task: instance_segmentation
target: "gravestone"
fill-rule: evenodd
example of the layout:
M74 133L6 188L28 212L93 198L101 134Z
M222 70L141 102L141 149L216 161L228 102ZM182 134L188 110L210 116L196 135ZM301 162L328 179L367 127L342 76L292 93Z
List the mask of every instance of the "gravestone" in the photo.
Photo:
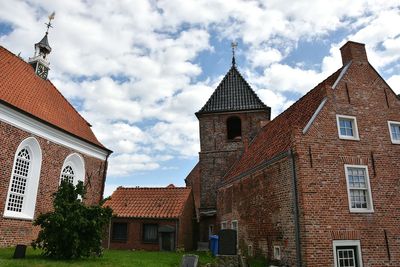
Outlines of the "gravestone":
M236 255L237 253L237 234L236 230L230 229L224 229L219 231L219 243L218 254L221 255Z
M20 259L25 258L25 255L27 246L25 245L18 244L15 249L13 257L15 259Z
M181 267L197 267L198 265L198 257L197 255L187 254L189 255L184 255L182 260Z

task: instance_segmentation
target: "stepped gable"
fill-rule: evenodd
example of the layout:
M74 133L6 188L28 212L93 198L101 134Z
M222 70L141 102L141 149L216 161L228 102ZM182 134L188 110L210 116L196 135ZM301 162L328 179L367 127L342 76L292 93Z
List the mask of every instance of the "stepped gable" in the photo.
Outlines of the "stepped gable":
M45 80L36 75L32 66L0 45L0 102L27 115L36 119L95 145L108 151L97 139L93 133L88 122L82 117L49 80Z
M142 188L138 187L134 188L130 188L118 187L112 194L110 199L105 202L103 206L108 206L113 209L113 213L118 217L129 218L179 218L183 211L186 203L191 193L191 188L181 187L172 187L168 186L163 188Z
M310 119L326 95L326 86L332 86L336 79L338 78L343 67L342 67L310 91L277 117L263 127L259 133L249 145L248 149L244 151L242 155L236 163L232 167L225 176L224 183L227 183L249 170L271 159L279 154L287 151L290 149L292 140L292 135L294 128L303 129Z
M232 66L214 92L203 107L196 113L196 117L202 114L237 111L256 110L269 110L270 108L263 103L245 80L237 69L235 65Z

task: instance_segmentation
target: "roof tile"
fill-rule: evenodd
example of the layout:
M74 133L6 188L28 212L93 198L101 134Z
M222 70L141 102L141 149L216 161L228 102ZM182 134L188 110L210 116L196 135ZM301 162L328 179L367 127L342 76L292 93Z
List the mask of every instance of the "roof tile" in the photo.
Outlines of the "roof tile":
M191 193L191 188L175 187L168 186L164 188L130 188L118 187L113 193L110 199L105 202L103 206L108 206L112 208L115 215L119 217L130 218L179 218Z
M49 80L44 80L36 75L32 67L22 59L16 56L0 45L0 101L29 114L43 121L82 139L102 148L106 148L97 140L88 123L61 94Z
M269 109L259 98L234 65L233 65L201 110L195 114L198 115L208 113L251 110L265 109Z

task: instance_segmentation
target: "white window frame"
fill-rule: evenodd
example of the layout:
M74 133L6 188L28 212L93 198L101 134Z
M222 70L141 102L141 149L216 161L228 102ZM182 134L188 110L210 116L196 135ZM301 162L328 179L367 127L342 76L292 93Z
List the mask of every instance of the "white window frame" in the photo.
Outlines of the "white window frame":
M281 260L281 247L276 245L273 246L273 251L274 259L279 260ZM278 252L278 253L275 252L279 251Z
M13 166L9 182L9 186L3 216L5 218L9 218L25 220L33 220L35 211L37 194L39 184L41 168L42 160L42 151L39 142L33 137L28 137L20 143L16 151L14 158ZM26 182L26 186L22 208L21 212L7 210L9 199L11 192L12 183L15 170L16 162L18 154L23 148L27 149L31 157L30 162L29 170Z
M359 134L358 129L357 120L355 116L341 115L336 114L338 115L336 115L338 134L340 139L349 140L360 140L359 138ZM340 131L340 119L345 119L350 120L352 121L353 131L353 136L342 135Z
M363 267L362 254L360 240L333 240L333 246L334 262L334 266L337 267L338 265L337 253L336 251L337 247L346 246L355 246L357 247L357 251L358 261L360 267Z
M73 185L77 185L79 181L80 181L84 182L85 178L85 164L84 160L82 156L76 153L71 153L73 154L68 155L64 161L62 168L61 167L60 178L59 183L61 183L63 171L66 166L71 166L74 172L74 176Z
M394 144L400 144L400 139L397 140L393 138L393 136L391 128L392 125L400 126L400 122L392 121L388 121L388 125L391 141Z
M228 226L227 221L222 221L221 224L221 230L225 229L229 229L227 227L227 224Z
M347 188L348 198L349 211L355 213L373 213L374 211L373 203L373 199L371 190L369 174L367 165L353 165L345 164L345 176ZM351 198L349 181L348 176L348 168L361 168L365 169L366 175L366 182L368 187L367 190L368 194L367 199L367 208L352 208L351 205Z

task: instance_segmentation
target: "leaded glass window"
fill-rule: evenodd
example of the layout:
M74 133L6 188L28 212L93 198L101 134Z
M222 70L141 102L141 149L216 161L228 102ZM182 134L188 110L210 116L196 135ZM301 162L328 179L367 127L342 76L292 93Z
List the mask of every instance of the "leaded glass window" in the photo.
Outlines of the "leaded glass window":
M15 163L14 170L11 183L11 187L8 201L7 210L15 212L21 212L22 210L25 196L25 192L27 188L27 181L29 173L31 160L29 152L25 147L18 152L17 157Z
M74 182L74 178L75 176L73 168L69 165L68 165L62 170L61 179L62 180L64 180L70 183L72 183Z

